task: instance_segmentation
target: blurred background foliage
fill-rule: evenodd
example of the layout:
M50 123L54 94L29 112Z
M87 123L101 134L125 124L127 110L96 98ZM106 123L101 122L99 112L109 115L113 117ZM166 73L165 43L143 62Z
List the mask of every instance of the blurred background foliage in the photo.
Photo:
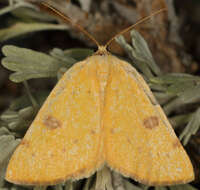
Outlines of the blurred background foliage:
M200 189L200 165L200 136L198 131L200 124L200 83L199 70L200 40L199 36L200 24L200 0L194 0L105 0L75 0L70 3L66 0L51 0L50 3L82 26L102 44L108 40L115 34L134 23L140 18L147 16L157 10L166 6L168 11L154 17L139 25L135 29L116 39L109 47L110 52L130 62L145 78L168 117L191 158L195 170L196 180L190 184L167 187L149 187L135 182L105 168L93 176L87 179L49 187L26 187L10 184L4 180L4 173L10 156L20 141L40 107L57 81L67 69L75 63L91 55L98 48L85 36L57 18L41 10L27 0L0 0L0 46L2 50L0 54L2 65L0 69L0 190L13 189L70 189L103 189L138 190L152 189L161 190L191 190Z

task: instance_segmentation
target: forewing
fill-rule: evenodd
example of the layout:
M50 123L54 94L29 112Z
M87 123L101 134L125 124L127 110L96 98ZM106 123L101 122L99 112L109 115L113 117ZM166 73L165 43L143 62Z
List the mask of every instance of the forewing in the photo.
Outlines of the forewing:
M68 71L64 75L58 83L44 104L30 127L21 143L16 150L9 163L6 175L6 180L19 184L29 184L33 185L54 184L62 182L68 179L77 179L89 176L104 162L101 151L102 143L100 124L100 109L99 86L96 74L96 64L93 64L90 58L82 62L79 62Z
M165 185L183 183L193 180L194 176L192 165L185 151L180 143L168 121L159 105L157 105L153 96L145 82L135 69L125 62L113 57L110 67L110 72L107 85L104 105L103 128L105 133L104 137L106 161L109 166L115 170L140 182L150 185Z

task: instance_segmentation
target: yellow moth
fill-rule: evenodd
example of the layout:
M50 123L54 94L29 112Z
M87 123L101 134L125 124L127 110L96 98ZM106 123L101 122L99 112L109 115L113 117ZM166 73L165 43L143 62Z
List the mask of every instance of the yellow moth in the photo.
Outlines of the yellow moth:
M98 51L86 59L77 63L66 72L52 91L47 99L30 127L21 143L12 156L9 163L6 174L6 180L12 183L30 185L48 185L57 184L70 179L74 180L88 177L90 176L105 165L125 176L147 185L165 185L185 183L192 181L194 177L193 167L187 154L175 134L161 107L157 103L153 95L148 86L140 74L128 63L114 56L106 50L107 45L113 40L113 38L104 46L100 46L90 34L86 34L98 44ZM48 4L42 3L56 14L66 20L70 20L66 16L59 12ZM121 34L133 27L132 26L121 32ZM87 33L84 29L80 29L85 33Z

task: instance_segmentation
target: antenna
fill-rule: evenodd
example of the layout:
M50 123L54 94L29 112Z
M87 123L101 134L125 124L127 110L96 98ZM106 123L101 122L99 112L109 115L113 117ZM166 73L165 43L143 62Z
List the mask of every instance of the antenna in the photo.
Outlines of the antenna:
M67 16L58 10L48 3L46 2L43 2L39 3L33 3L39 5L41 8L46 9L51 13L57 16L67 23L69 23L73 26L74 26L80 31L83 33L91 40L96 44L98 48L101 47L102 47L96 39L88 32L82 27L78 24L76 23L71 19ZM163 8L151 14L150 15L140 19L139 21L125 29L115 35L103 46L105 50L108 47L114 39L120 35L121 35L127 32L132 29L137 25L143 22L160 13L164 11L167 11L167 8ZM70 0L65 0L68 2L70 2Z
M143 18L142 18L134 24L130 26L127 28L126 28L112 37L105 45L105 47L106 49L108 45L109 46L114 39L120 35L121 35L127 32L132 29L139 24L145 21L158 14L164 11L167 11L167 8L163 8L151 14L150 15Z
M43 2L39 3L39 5L41 8L48 9L48 11L57 16L67 23L69 23L73 26L74 26L80 31L83 33L91 40L99 47L100 45L98 41L89 33L82 27L78 24L74 22L73 21L73 20L69 18L69 17L65 15L61 12L55 8L51 5L46 2ZM70 0L66 0L68 1Z

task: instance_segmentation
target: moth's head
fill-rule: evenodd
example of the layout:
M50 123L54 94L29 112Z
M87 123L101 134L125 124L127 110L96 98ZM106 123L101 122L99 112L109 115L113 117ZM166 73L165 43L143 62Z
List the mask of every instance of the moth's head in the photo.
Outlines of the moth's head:
M98 45L98 49L95 53L95 55L108 55L109 53L107 50L107 46L100 45L99 47Z

